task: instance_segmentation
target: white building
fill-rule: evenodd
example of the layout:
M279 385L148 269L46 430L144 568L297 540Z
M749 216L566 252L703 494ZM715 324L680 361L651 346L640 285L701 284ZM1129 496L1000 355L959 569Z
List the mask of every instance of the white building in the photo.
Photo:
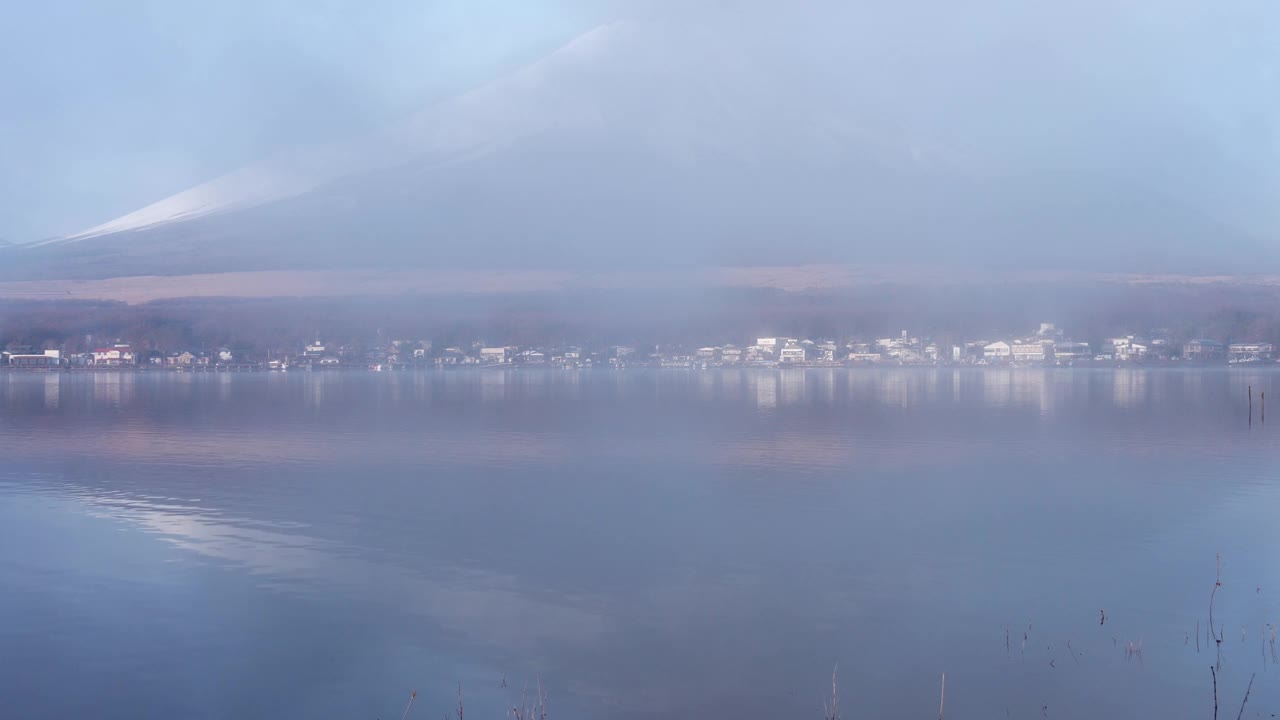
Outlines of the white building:
M1185 344L1182 351L1183 357L1188 360L1199 361L1204 361L1221 358L1224 352L1223 344L1207 339L1194 339Z
M1076 342L1063 342L1055 345L1054 352L1056 360L1069 362L1088 359L1092 357L1091 347L1088 343Z
M62 363L61 352L58 350L46 350L39 354L10 354L6 353L8 360L8 364L13 367L59 367Z
M779 354L779 361L783 363L803 363L808 359L806 347L802 345L791 343L783 347Z
M1269 343L1248 342L1250 343L1234 343L1228 346L1227 351L1229 362L1235 363L1246 362L1257 362L1273 359L1275 352L1274 344Z
M1135 336L1129 336L1109 339L1108 343L1112 346L1112 357L1116 360L1129 361L1138 360L1146 357L1150 349L1145 341L1141 341Z
M100 348L94 350L94 366L112 366L135 365L136 357L132 348L127 344L117 344L110 348Z
M1012 351L1012 345L1003 341L995 341L983 347L983 356L988 359L1005 360L1011 359Z
M1012 360L1020 362L1043 362L1051 357L1053 344L1048 342L1035 341L1037 342L1027 342L1015 343L1010 346L1010 355Z
M480 350L480 359L485 364L505 364L511 362L513 354L511 348L507 347L485 347Z

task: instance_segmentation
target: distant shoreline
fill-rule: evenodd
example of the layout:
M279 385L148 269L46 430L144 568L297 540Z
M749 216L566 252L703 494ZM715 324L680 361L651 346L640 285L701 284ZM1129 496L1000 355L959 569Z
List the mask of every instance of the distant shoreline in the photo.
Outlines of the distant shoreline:
M691 372L740 371L797 371L842 370L860 372L875 370L949 371L1070 370L1280 370L1280 362L1228 363L1195 363L1168 361L1164 362L1095 362L1070 365L1038 364L899 364L895 363L750 365L668 366L636 365L628 366L562 367L528 364L388 367L380 370L356 366L331 367L308 369L304 367L282 370L258 366L212 367L203 368L79 366L54 368L0 366L0 372L27 374L159 374L163 375L206 374L294 374L435 373L504 371L561 373L602 371L613 372L638 371Z

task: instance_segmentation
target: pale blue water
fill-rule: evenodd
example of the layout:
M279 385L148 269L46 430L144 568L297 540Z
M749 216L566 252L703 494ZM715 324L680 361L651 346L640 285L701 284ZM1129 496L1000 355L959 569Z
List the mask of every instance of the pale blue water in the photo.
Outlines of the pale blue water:
M1211 648L1195 649L1197 621L1204 631L1217 551L1225 562L1215 613L1225 637L1219 692L1223 717L1234 717L1251 673L1257 674L1245 717L1280 712L1280 666L1271 666L1268 623L1280 623L1280 394L1270 426L1246 415L1246 387L1253 384L1256 407L1277 374L1252 370L860 370L222 374L0 374L0 700L3 717L206 718L400 718L412 689L420 692L410 717L437 718L451 711L461 682L470 718L501 718L525 682L542 678L553 718L730 717L819 718L837 660L845 718L932 717L946 671L946 718L1212 717ZM1124 657L1127 642L1141 643L1142 659Z

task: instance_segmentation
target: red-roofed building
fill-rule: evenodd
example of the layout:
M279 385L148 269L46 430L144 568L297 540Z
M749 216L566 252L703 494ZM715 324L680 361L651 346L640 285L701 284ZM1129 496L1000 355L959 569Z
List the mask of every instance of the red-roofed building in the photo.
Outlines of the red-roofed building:
M131 346L127 344L117 344L112 347L95 349L93 354L95 366L131 366L136 364L136 356Z

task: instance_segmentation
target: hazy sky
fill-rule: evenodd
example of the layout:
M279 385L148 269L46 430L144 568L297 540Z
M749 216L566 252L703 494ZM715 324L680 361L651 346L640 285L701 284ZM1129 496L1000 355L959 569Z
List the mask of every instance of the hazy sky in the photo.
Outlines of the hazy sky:
M636 48L591 93L634 93L637 107L666 103L679 111L686 76L697 76L699 91L725 92L717 110L765 119L764 157L822 150L809 136L822 124L856 130L874 151L956 169L966 178L1051 178L1083 192L1098 178L1113 202L1116 188L1131 187L1156 209L1167 197L1188 211L1264 242L1272 240L1280 211L1280 4L1270 0L1033 3L1017 0L966 3L813 1L807 2L612 2L520 0L395 1L362 3L231 0L214 3L21 3L10 8L0 42L0 79L6 94L0 129L0 236L22 241L69 232L106 220L268 154L276 148L355 135L522 66L595 26L616 18L640 18L651 25Z

